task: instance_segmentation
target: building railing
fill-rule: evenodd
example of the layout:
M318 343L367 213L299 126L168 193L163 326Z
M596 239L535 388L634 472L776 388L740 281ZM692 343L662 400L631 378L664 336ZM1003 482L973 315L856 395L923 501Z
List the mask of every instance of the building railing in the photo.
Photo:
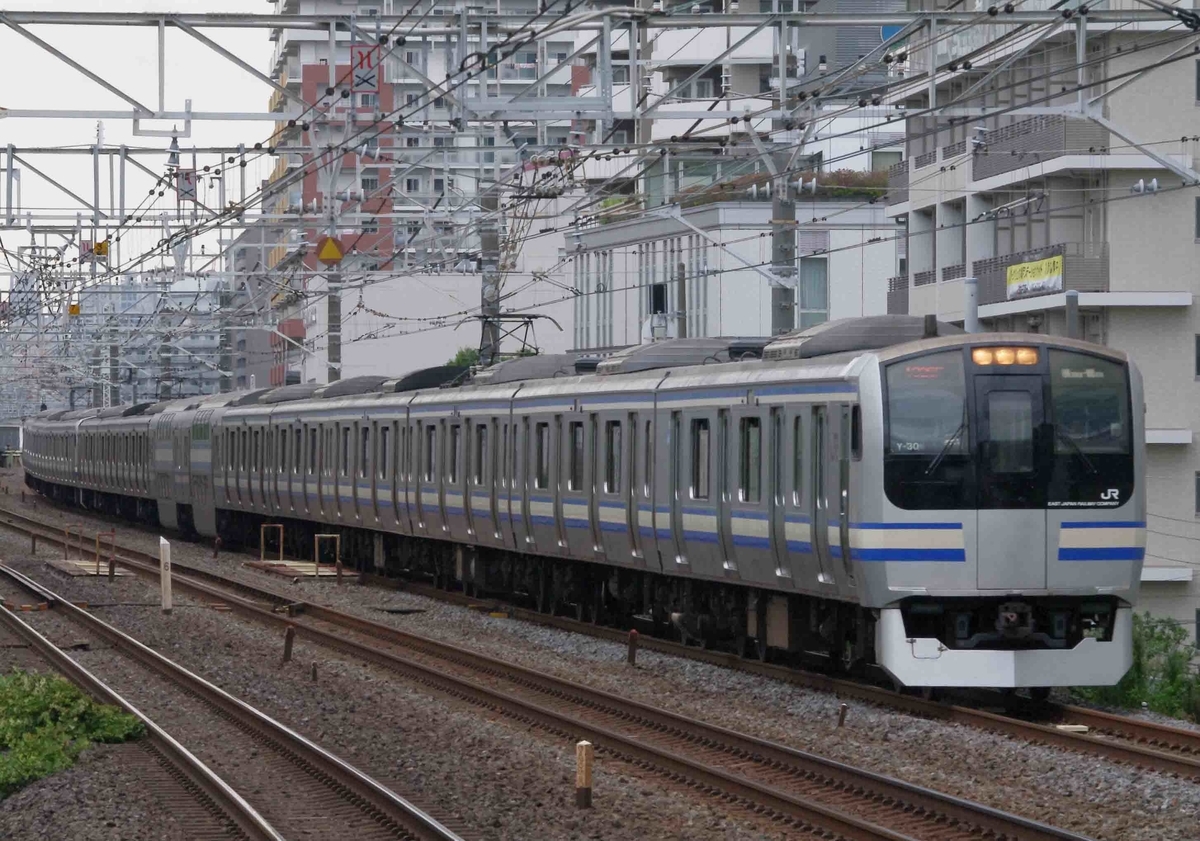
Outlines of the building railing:
M907 289L908 285L908 279L907 275L901 275L888 278L888 291L891 292L898 291L902 289Z
M914 169L918 170L935 164L937 160L937 150L935 150L919 155L914 158Z
M907 285L907 278L898 278L906 282L901 286L894 289L889 285L889 290L887 296L887 313L892 314L907 315L909 310L909 289Z
M1109 142L1109 131L1089 120L1074 119L1059 115L1040 115L1018 121L986 133L983 138L983 145L973 153L972 178L976 181L1073 153L1084 154L1106 148Z
M936 282L936 270L926 270L913 273L913 286L920 286L932 284Z
M904 160L890 167L888 173L888 189L886 204L891 205L902 203L908 200L909 169L909 160Z
M965 264L959 264L943 267L941 271L941 278L943 282L959 279L965 277Z
M961 140L942 147L942 158L944 160L961 155L966 152L966 140Z
M1109 253L1107 243L1060 243L1041 248L973 261L972 266L974 274L978 279L978 298L980 305L1007 302L1007 269L1011 266L1047 259L1061 254L1063 259L1063 291L1070 289L1082 292L1109 292Z

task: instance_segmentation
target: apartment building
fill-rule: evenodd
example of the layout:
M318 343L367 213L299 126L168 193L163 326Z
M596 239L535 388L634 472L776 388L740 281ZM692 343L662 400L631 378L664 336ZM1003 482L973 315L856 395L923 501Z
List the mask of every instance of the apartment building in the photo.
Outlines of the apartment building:
M888 311L962 319L964 276L977 277L980 320L985 329L1064 334L1065 290L1079 291L1083 338L1127 351L1143 372L1146 392L1148 537L1140 605L1195 630L1200 614L1200 585L1194 578L1200 559L1200 449L1194 435L1200 413L1200 315L1193 303L1200 281L1200 201L1196 170L1200 62L1164 24L1073 24L1048 37L1018 41L1006 50L980 56L975 43L945 41L935 59L939 67L975 54L971 72L950 72L934 92L935 99L993 111L1029 107L993 116L970 114L949 124L948 116L909 118L906 160L891 169L887 213L907 230L907 263L889 283ZM929 106L930 91L926 84L896 104L915 111ZM928 49L912 56L913 71L929 66ZM1086 56L1086 68L1076 69L1078 56Z
M571 38L543 40L517 52L450 92L443 86L470 53L486 50L476 29L464 39L446 35L461 4L433 1L411 9L404 44L381 63L376 91L356 91L351 74L351 46L372 44L383 31L374 20L394 12L392 0L380 3L333 0L281 0L275 4L280 18L271 73L294 97L276 93L271 108L281 112L298 97L311 112L307 129L280 124L279 165L269 181L266 218L275 221L277 241L265 264L266 271L295 278L276 294L274 318L282 327L274 339L275 365L271 383L327 381L329 340L328 275L316 260L313 246L328 230L326 193L332 191L337 210L336 234L350 248L337 274L343 344L341 374L398 373L442 362L461 346L478 344L478 329L454 331L429 325L453 323L453 316L478 306L481 284L478 228L480 183L518 162L518 148L538 149L567 143L569 124L515 122L507 133L498 126L459 123L456 100L509 99L567 58ZM559 245L506 255L507 286L524 290L504 300L506 308L543 307L563 290L542 286L559 275ZM355 14L358 30L326 34L286 27L289 14ZM476 15L536 15L536 0L505 0L490 7L471 5ZM356 136L331 176L328 162L312 167L313 150L342 142ZM569 66L541 78L539 93L570 96ZM538 334L545 350L561 350L566 344L553 329ZM307 164L302 181L287 177Z

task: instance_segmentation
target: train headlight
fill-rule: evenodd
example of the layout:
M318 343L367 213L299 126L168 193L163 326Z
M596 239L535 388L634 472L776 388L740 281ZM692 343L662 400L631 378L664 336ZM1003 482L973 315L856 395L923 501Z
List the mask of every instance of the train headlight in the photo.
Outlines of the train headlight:
M1038 349L1029 347L997 347L993 348L973 348L972 353L972 360L976 365L987 366L995 364L1004 366L1019 365L1027 366L1036 365L1039 360Z
M1018 365L1037 365L1039 356L1036 348L1023 347L1016 350L1016 360Z

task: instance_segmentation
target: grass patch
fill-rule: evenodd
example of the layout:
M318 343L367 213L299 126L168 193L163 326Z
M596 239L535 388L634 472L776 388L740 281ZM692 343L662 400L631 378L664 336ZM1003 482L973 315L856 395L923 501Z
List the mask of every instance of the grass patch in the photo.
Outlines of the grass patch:
M139 720L115 707L96 703L68 681L60 677L17 670L0 678L0 800L35 781L71 766L82 751L93 743L118 743L140 736L144 728Z
M1133 617L1133 662L1129 671L1116 686L1076 688L1073 693L1082 700L1110 706L1129 708L1145 708L1164 715L1200 721L1200 673L1192 663L1195 652L1188 642L1188 632L1175 620L1153 617L1147 612Z

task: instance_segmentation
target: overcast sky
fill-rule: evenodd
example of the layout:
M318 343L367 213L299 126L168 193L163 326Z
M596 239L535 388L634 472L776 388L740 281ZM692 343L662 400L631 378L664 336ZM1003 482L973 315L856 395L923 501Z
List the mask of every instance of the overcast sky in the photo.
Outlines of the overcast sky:
M11 109L41 109L132 110L132 106L6 27L0 27L0 65L5 83L0 86L0 107ZM157 107L157 28L81 26L37 26L29 30L146 106ZM188 98L197 111L265 112L272 89L179 30L166 30L166 110L182 111ZM28 0L24 5L11 5L7 11L39 10L44 11L248 12L270 13L274 6L260 0L74 0ZM0 119L0 144L21 147L88 147L96 141L96 121L84 119L7 119ZM181 146L234 145L265 140L273 129L272 122L227 122L193 123L191 139L180 139ZM203 33L260 70L266 70L274 49L267 30L205 29ZM30 162L88 200L92 194L91 157L30 156ZM75 203L29 171L22 176L22 202L25 210L75 213ZM170 139L134 137L132 120L105 122L104 131L106 145L159 146L165 149ZM131 208L146 196L153 179L131 168L127 189L127 204ZM269 172L273 161L269 159L247 170L249 190ZM7 248L29 243L25 232L2 231ZM102 166L101 188L102 210L107 211L109 191L107 167ZM148 247L159 239L142 234L137 244L125 239L126 257L133 252L128 246ZM157 172L166 161L165 155L140 159ZM175 209L169 193L157 208ZM235 174L228 197L236 199ZM216 239L207 240L207 249L211 255ZM218 162L214 159L200 161L201 166ZM168 130L171 125L151 125Z

